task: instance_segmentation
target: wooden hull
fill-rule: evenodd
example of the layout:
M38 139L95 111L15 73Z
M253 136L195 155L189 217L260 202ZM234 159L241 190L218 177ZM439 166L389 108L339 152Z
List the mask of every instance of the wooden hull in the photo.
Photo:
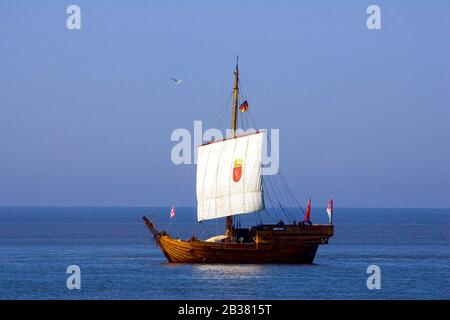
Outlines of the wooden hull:
M173 239L168 236L162 236L159 240L159 246L169 262L176 263L221 263L225 264L260 263L312 263L318 247L319 243L305 244L300 244L283 248L277 247L269 244L261 245L254 243L247 244L233 243L211 243L203 241L194 240L189 242Z
M225 242L208 242L195 239L187 240L174 239L164 232L153 232L156 242L169 262L174 263L210 263L233 264L253 263L257 264L264 263L313 263L317 250L319 245L327 243L329 238L333 235L333 225L294 226L290 225L280 228L273 226L264 226L256 231L256 235L253 242L249 243Z

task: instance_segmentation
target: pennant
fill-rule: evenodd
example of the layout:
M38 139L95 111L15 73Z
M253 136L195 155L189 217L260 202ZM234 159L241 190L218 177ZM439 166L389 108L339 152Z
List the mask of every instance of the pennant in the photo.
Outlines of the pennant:
M305 222L309 222L310 220L311 204L311 198L309 198L305 214L304 219Z
M328 206L326 210L329 217L329 223L332 224L333 207L333 196L332 196L328 204Z

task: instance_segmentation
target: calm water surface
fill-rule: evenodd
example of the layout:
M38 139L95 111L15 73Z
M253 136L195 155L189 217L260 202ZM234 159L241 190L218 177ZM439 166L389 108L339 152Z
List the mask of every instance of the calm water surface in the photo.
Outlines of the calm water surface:
M335 235L329 245L320 246L314 265L170 265L155 245L140 218L150 210L146 208L0 208L0 299L450 299L450 209L335 209ZM188 237L194 234L206 237L222 233L225 223L221 221L199 224L195 222L195 208L178 208L176 218L168 225L168 208L161 208L154 214L157 226L181 237ZM67 290L66 285L66 267L74 264L81 268L81 290ZM381 269L381 290L368 290L366 285L368 265L377 264ZM314 222L326 222L326 215L324 209L313 209ZM242 225L254 224L254 216L242 217Z

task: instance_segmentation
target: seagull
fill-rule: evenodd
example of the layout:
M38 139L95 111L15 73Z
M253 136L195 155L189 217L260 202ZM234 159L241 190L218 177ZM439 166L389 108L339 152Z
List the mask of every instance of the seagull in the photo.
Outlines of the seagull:
M182 82L182 79L178 80L173 78L169 78L172 80L178 85Z

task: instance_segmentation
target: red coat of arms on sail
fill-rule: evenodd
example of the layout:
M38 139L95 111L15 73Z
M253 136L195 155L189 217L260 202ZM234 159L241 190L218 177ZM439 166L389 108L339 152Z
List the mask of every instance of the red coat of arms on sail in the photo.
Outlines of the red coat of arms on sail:
M236 160L234 161L233 174L233 181L235 182L239 182L241 178L242 174L242 160Z

